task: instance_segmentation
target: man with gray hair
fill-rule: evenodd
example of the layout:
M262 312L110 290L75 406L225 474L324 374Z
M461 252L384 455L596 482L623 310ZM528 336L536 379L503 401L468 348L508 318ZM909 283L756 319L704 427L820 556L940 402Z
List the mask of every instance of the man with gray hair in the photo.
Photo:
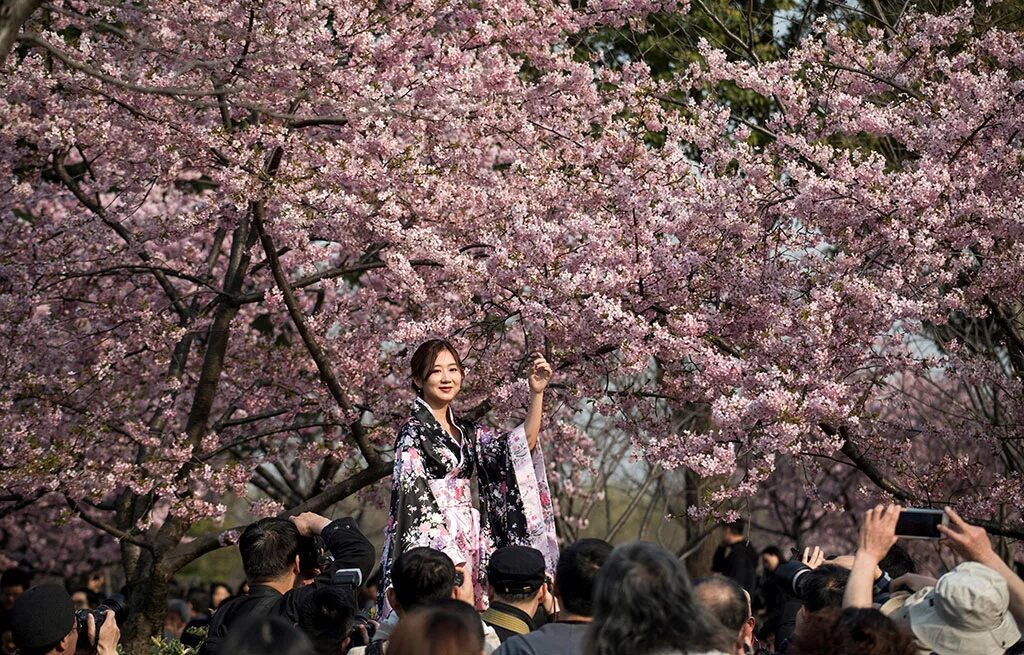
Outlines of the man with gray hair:
M735 636L732 655L743 655L752 652L754 640L753 632L756 621L752 614L749 594L736 581L719 574L698 580L694 588L696 598Z

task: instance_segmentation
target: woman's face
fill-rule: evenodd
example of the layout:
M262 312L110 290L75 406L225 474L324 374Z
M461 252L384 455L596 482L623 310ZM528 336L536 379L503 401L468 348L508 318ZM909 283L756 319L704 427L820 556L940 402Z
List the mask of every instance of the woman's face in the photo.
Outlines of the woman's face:
M436 357L433 367L426 378L422 383L423 398L432 406L437 407L444 406L450 403L458 393L461 387L462 375L454 357L448 350L442 350Z
M211 609L217 609L223 601L230 597L231 593L229 589L221 585L217 585L213 590L211 600Z

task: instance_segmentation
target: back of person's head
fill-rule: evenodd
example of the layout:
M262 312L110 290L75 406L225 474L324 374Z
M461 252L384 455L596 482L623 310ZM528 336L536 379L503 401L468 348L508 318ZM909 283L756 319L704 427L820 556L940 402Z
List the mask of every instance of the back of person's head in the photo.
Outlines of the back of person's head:
M896 578L909 573L916 573L917 570L915 562L905 548L898 544L894 544L879 563L879 568L886 573L892 578Z
M336 655L342 652L356 615L353 595L348 587L332 585L326 585L313 592L298 610L298 625L311 640L318 655Z
M413 611L402 619L388 641L387 655L481 655L484 648L483 622L474 608L467 603L450 598Z
M849 570L841 566L833 564L824 564L802 575L799 579L800 596L805 610L809 613L814 613L828 607L841 607L844 591L849 575Z
M608 542L598 539L581 539L563 549L560 555L555 574L555 582L562 605L567 611L580 616L589 617L593 615L593 600L596 577L601 568L607 560L613 549Z
M595 655L640 655L666 650L696 651L729 650L735 638L706 610L697 602L685 569L677 558L662 547L650 543L634 542L615 548L598 574L595 585L593 622L588 633L586 651Z
M762 556L769 555L777 558L779 564L785 563L787 560L782 550L778 546L770 545L763 548L760 553Z
M309 638L300 630L284 619L274 616L261 616L257 617L245 617L230 628L218 652L227 655L316 655Z
M797 632L789 652L795 655L917 655L918 651L912 635L876 609L866 608L851 608L827 607L809 616L805 626Z
M285 575L294 566L300 547L300 535L294 524L290 520L272 517L260 520L248 526L243 532L239 541L239 548L246 577L251 584L270 581Z
M167 615L172 616L182 623L186 623L190 620L192 612L190 606L185 600L178 598L172 598L167 600L166 611Z
M395 597L401 609L407 612L418 607L434 602L450 598L455 585L455 568L453 562L445 553L428 547L417 547L404 552L395 559L391 572L391 582Z
M751 615L751 608L746 594L741 586L733 580L717 574L697 581L695 588L695 593L700 603L712 613L724 626L735 634L744 628Z

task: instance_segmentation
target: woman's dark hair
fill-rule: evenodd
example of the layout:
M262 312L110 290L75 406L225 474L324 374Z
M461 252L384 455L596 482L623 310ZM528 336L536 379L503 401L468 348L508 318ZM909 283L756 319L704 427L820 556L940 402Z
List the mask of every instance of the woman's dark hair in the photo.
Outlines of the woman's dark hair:
M461 375L465 373L462 361L457 351L451 343L443 339L431 339L421 344L414 352L411 363L411 374L413 388L419 393L423 382L430 375L437 357L441 352L446 350L453 356Z
M710 650L731 650L735 638L695 598L691 584L682 563L664 548L650 543L635 542L616 547L597 575L594 598L594 616L587 638L586 652L596 655L641 655L666 650L676 650L684 652L702 652Z
M773 545L769 545L762 549L760 555L771 555L777 558L779 565L786 563L787 559L782 551L779 547Z
M918 651L911 634L876 609L866 608L846 608L828 607L810 615L797 633L790 649L792 655L916 655Z
M479 655L484 647L483 623L480 616L472 606L462 601L448 599L415 611L402 618L388 642L387 655Z
M228 632L218 652L236 655L316 655L310 639L299 629L283 619L273 616L244 618Z

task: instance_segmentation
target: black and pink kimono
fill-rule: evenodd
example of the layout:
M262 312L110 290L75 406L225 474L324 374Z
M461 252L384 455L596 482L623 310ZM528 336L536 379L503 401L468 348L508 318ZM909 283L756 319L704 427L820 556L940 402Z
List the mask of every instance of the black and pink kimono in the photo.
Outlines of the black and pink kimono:
M380 619L391 614L384 595L390 583L390 567L396 556L412 547L427 546L445 552L457 566L465 565L465 574L473 579L477 609L487 609L483 574L489 554L496 548L511 545L524 545L536 548L544 555L549 571L553 572L558 556L552 505L541 448L530 451L522 425L504 436L490 428L456 418L449 407L449 423L461 436L461 446L437 421L430 408L422 399L417 399L413 414L400 430L396 442L390 516L385 532L378 602ZM478 487L479 510L474 506L472 480L475 475Z

